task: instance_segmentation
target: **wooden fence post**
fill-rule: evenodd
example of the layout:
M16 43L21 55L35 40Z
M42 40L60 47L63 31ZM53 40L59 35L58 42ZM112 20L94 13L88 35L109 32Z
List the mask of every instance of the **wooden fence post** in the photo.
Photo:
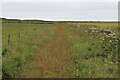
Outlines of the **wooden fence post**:
M10 46L10 33L8 36L8 49Z
M27 41L27 31L25 34L25 41Z
M21 37L20 34L20 33L19 31L18 36L19 42Z
M37 35L37 29L34 29L35 37L36 39Z

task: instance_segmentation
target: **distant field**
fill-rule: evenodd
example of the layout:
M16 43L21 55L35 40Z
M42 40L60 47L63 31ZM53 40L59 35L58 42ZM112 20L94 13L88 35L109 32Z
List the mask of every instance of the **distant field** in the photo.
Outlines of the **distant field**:
M92 22L88 23L88 22L85 23L81 22L77 23L69 22L56 22L34 21L19 21L15 20L11 22L9 20L5 20L3 21L2 34L2 44L3 74L3 78L11 77L13 78L17 77L18 78L56 78L57 77L62 78L60 77L67 78L65 77L72 78L117 78L118 76L118 41L119 41L117 29L118 27L117 21L116 23L105 22L107 23L99 22L94 23Z
M116 22L92 22L88 23L83 23L81 24L86 24L95 25L99 27L105 27L110 28L114 28L118 27L118 23Z
M93 25L99 27L114 28L118 27L118 22L78 22L80 23L76 22L78 23L73 22L75 23L71 22L74 24L79 24L79 23L83 25Z

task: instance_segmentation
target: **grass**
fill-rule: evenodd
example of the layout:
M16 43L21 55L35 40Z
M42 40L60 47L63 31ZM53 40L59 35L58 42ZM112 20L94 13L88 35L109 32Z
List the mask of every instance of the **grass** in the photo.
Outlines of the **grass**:
M2 51L3 57L3 77L14 77L17 72L17 71L21 70L23 65L25 64L29 64L32 59L32 56L35 55L36 51L41 48L49 41L50 37L53 33L54 27L54 25L47 25L43 24L45 25L39 24L40 25L32 24L33 25L29 24L17 24L19 23L11 24L5 24L7 23L3 24L3 33L1 33L5 36L2 37L3 42L1 43L3 43L2 47L3 51L2 49L3 53ZM10 44L8 47L8 36L10 33Z
M9 22L3 22L2 43L2 47L3 71L3 77L10 77L14 78L15 76L19 77L23 70L23 68L28 70L29 73L29 68L32 68L28 66L30 65L34 68L30 70L37 73L37 71L34 70L39 70L38 72L42 73L44 73L39 75L44 76L49 76L51 75L55 77L59 76L63 77L78 78L117 78L118 76L118 52L117 54L118 47L118 43L119 39L117 35L117 23L113 22L112 23L108 22L95 22L97 23L90 22L82 23L84 22L76 23L72 23L68 22L62 23L56 23L63 27L63 29L59 28L59 26L55 34L54 33L56 25L54 24L48 24L44 22L44 24L36 24L40 22L39 21L35 22L35 21L31 24L27 20L27 23L23 21L20 22L22 23L16 23L18 22L13 23ZM56 69L56 71L61 70L62 70L62 66L63 67L68 69L66 71L62 71L59 75L55 72L54 68L50 68L54 66ZM34 69L37 65L38 64L34 65L32 64L36 64L34 62L41 64L43 67L37 68L39 69ZM63 60L66 61L67 59L67 65L65 61L65 66L63 62L61 62L60 62L59 58L61 58L61 61ZM42 61L36 61L32 59L39 58L39 55L41 60ZM8 45L8 37L10 34L10 42ZM44 51L39 54L38 55L38 51L42 51L40 50ZM45 56L45 60L50 60L48 61L43 61ZM59 29L61 29L62 32L59 32ZM42 63L46 62L43 66ZM52 37L54 39L51 41ZM59 67L60 68L56 68L56 66ZM61 53L64 51L64 54ZM63 57L66 59L62 59ZM51 62L53 63L48 63ZM25 69L24 72L26 71ZM61 73L64 72L66 73Z
M71 63L68 65L70 65L69 69L70 67L70 72L73 73L74 76L72 77L85 78L117 78L118 76L118 65L115 61L114 63L115 57L116 56L118 57L117 49L116 44L112 43L109 42L110 38L108 40L108 38L103 41L105 42L101 42L101 37L105 37L104 33L98 33L92 32L94 33L89 32L89 28L90 28L89 26L85 27L86 26L82 27L82 26L78 28L79 27L73 28L76 26L71 26L71 32L72 32L69 39L71 45L73 46L71 54ZM110 51L105 55L103 54L105 54L105 50L106 50ZM102 55L98 56L99 52ZM85 23L84 25L86 25ZM70 26L69 27L70 29ZM85 32L86 31L88 32ZM106 47L103 47L104 46Z
M92 25L102 28L117 28L118 27L118 23L116 22L83 22L79 24L88 25Z

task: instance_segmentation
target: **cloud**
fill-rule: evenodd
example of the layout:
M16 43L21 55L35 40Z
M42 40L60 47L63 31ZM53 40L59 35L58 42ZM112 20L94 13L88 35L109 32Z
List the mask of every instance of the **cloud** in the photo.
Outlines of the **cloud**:
M4 17L17 18L25 19L30 18L41 19L45 19L49 20L47 19L58 20L117 20L118 14L117 15L118 11L117 3L113 2L35 2L33 3L29 2L31 3L25 2L4 2L3 5L3 12L2 10L3 14Z
M120 0L3 0L3 2L118 2Z

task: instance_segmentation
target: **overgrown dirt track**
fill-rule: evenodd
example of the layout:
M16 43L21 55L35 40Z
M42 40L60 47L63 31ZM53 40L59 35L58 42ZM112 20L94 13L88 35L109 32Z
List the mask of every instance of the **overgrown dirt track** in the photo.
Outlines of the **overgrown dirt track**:
M90 22L84 22L86 23L78 22L54 22L54 24L32 24L24 23L4 23L3 32L3 48L2 55L3 65L2 63L3 78L117 78L119 77L118 68L119 59L118 52L118 43L120 39L120 38L116 36L120 33L117 32L117 23L111 23L112 22L107 23L98 22L91 25L90 26ZM8 47L7 49L8 45L7 41L9 33L11 35L9 49ZM115 27L111 27L112 24ZM110 26L107 24L111 24Z
M22 70L18 76L19 77L30 77L35 78L39 77L37 78L42 77L66 77L67 73L67 66L69 59L70 47L67 45L69 45L68 42L68 37L65 33L66 30L65 29L61 23L57 23L56 26L56 28L54 32L53 36L49 42L48 43L44 48L40 49L34 57L32 62L29 64L24 66L23 70ZM44 37L44 34L43 35Z

